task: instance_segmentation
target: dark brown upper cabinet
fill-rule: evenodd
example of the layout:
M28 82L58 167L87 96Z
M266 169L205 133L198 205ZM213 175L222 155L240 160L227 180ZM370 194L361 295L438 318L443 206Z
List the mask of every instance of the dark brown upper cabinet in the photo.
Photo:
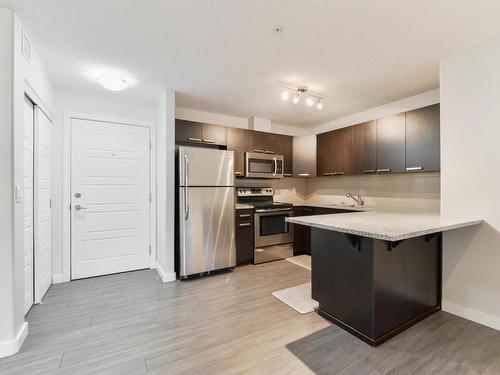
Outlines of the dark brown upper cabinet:
M244 149L245 141L245 129L237 128L227 127L227 149L234 151L235 156L234 163L235 176L244 176L244 157L245 147Z
M374 120L353 126L352 143L352 156L354 160L354 165L353 169L355 174L368 174L376 172L377 134L377 122Z
M207 144L226 145L226 127L217 125L196 122L192 121L176 119L175 124L175 139L177 143L188 143Z
M202 142L207 144L226 145L227 141L227 127L212 124L202 123Z
M176 142L191 142L202 143L202 124L198 122L176 119L175 122L175 138Z
M353 141L353 126L343 128L334 130L333 143L333 175L346 175L354 173L354 164Z
M333 175L334 171L334 131L330 131L325 133L317 134L317 147L316 152L317 160L316 164L317 172L317 176L326 176Z
M434 105L407 112L406 115L406 171L436 171L440 170L440 104Z
M376 170L380 173L395 172L403 172L406 170L405 159L405 138L406 134L405 129L405 112L377 120L377 151L376 162L377 166Z

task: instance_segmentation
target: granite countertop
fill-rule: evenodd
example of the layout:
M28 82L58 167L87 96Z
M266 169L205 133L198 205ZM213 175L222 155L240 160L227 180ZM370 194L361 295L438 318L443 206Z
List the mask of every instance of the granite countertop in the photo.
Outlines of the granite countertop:
M397 241L410 238L480 224L484 221L480 219L465 219L444 217L437 212L433 211L387 211L373 210L375 211L350 213L293 217L285 219L289 222L318 228L346 233L388 241Z
M253 209L254 207L252 205L244 204L237 203L235 206L235 207L237 210L242 209Z

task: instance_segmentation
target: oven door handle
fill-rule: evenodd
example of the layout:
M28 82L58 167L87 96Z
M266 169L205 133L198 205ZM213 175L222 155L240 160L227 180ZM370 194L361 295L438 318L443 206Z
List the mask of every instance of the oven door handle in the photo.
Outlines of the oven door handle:
M255 212L258 213L266 213L283 212L290 211L291 213L292 209L290 208L284 208L280 209L256 209Z

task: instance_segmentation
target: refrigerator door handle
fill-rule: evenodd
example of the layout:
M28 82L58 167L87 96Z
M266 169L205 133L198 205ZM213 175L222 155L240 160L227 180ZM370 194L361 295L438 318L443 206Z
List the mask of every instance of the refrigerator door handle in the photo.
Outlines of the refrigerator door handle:
M189 216L189 202L188 204L189 196L188 187L185 187L184 190L184 216L185 220L188 220Z
M189 172L188 167L189 169L189 158L187 154L184 155L185 161L185 169L184 167L185 176L184 181L185 179L184 197L184 214L185 220L188 220L189 216L189 201L188 203L189 197L189 193L188 189L189 184L188 180Z

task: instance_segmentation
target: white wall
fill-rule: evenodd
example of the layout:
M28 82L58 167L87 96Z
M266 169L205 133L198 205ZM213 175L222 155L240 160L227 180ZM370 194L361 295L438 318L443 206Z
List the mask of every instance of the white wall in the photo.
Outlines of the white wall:
M157 145L157 178L159 182L157 188L157 269L161 277L164 282L173 281L176 279L175 268L175 246L174 242L175 234L175 137L175 92L165 90L162 94L159 101L158 106Z
M214 113L179 107L175 107L175 118L179 119L210 123L230 127L242 128L249 129L249 119L247 118ZM309 131L304 128L300 128L271 122L270 132L288 135L301 135L305 134Z
M52 102L52 85L48 74L34 46L24 31L20 22L12 11L0 7L1 48L0 57L0 104L1 128L0 141L2 172L0 185L1 213L1 222L0 237L2 244L0 259L0 301L0 357L12 354L18 351L27 333L27 324L24 320L24 213L23 202L14 202L14 185L23 191L24 177L24 98L25 92L50 118ZM27 61L22 54L23 36L31 43L31 60Z
M12 142L13 120L12 104L13 100L13 77L12 73L13 67L13 15L10 11L0 8L0 57L0 224L0 302L0 357L11 354L14 349L12 345L20 325L16 322L13 291L14 287L14 233L13 212L14 208L13 189L13 146Z
M64 123L66 113L70 113L93 116L99 118L156 124L158 120L156 102L143 102L125 97L119 93L110 93L98 91L79 90L60 86L55 86L55 105L54 116L55 120L52 134L53 156L52 162L53 182L53 263L54 282L68 281L68 275L64 275L63 238L63 210L69 207L63 207L63 135L65 131L64 127L68 125Z
M495 328L500 330L500 138L500 39L443 59L440 66L441 100L441 211L443 215L479 217L487 222L479 227L444 233L443 303L443 309L450 312Z

